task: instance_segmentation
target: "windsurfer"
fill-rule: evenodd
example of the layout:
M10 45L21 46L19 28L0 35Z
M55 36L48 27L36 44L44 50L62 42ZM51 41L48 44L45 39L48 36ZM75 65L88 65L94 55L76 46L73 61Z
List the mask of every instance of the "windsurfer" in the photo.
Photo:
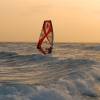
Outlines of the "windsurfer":
M52 53L53 45L53 30L51 20L48 20L44 21L44 22L40 36L37 46L37 49L43 53L44 54L48 54Z
M48 47L50 48L46 48L46 52L48 53L52 53L52 47Z
M52 47L48 48L48 53L51 53L52 51Z
M46 54L39 44L37 45L37 49L38 49L44 54Z

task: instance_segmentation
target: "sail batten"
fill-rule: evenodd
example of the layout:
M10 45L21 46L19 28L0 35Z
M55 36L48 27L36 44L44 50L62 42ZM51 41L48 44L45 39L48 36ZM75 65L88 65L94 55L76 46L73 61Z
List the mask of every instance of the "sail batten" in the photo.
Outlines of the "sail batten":
M37 50L38 48L40 52L44 54L47 54L52 53L53 45L53 41L54 41L53 39L54 35L53 37L54 33L53 35L53 29L51 20L45 20L43 24L41 33L39 39L39 40L37 44Z

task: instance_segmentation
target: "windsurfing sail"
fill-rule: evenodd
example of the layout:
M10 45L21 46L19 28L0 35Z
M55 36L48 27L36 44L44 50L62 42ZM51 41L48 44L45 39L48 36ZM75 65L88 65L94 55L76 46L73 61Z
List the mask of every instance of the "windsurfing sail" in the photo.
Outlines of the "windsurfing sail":
M41 32L38 43L37 44L37 50L38 48L40 52L44 54L47 54L52 53L53 45L54 37L52 24L51 20L45 20L43 24Z

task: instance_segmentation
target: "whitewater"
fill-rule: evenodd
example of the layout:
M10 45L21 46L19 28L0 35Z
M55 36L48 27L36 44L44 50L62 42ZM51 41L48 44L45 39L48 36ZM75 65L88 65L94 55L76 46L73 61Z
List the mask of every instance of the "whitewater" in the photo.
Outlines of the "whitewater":
M55 43L54 46L52 54L46 55L41 54L36 48L36 44L34 43L0 43L0 100L100 100L100 44L92 43Z

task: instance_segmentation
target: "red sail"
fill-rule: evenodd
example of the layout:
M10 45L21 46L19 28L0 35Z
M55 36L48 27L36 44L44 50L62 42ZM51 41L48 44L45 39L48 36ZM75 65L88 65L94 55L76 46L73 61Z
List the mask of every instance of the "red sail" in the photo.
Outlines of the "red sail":
M53 29L51 20L45 20L43 25L41 33L39 39L37 46L37 50L38 49L44 54L52 53L53 45Z

